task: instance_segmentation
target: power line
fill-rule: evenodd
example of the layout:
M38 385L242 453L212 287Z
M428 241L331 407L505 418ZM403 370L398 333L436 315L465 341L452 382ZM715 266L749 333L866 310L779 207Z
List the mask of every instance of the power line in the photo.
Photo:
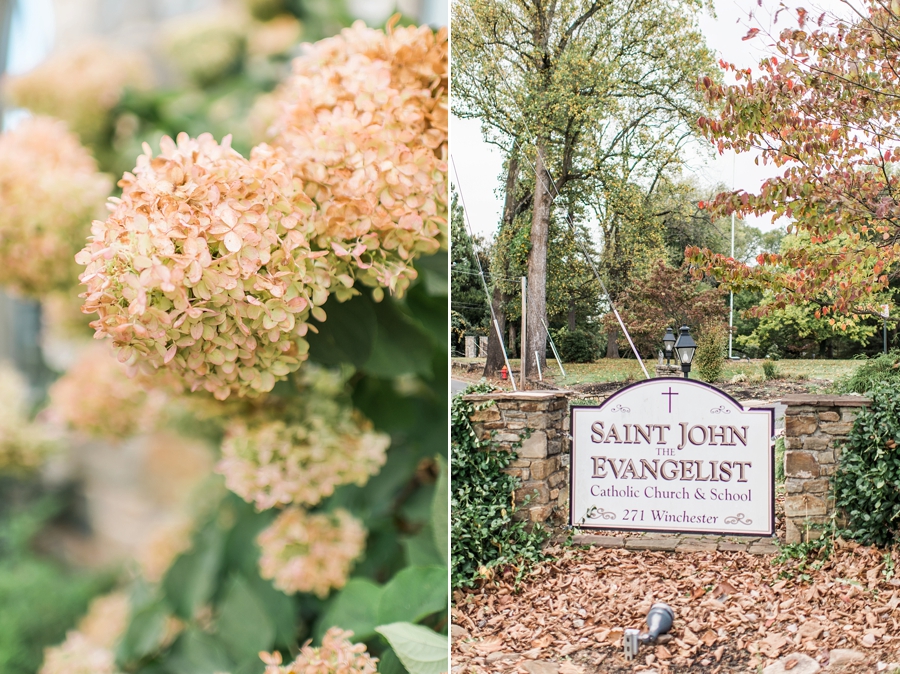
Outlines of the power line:
M517 388L511 366L508 359L502 335L496 317L487 284L485 280L483 270L477 254L474 257L477 265L484 290L488 301L488 305L501 349L503 354L508 374L513 386L513 390L517 392ZM456 185L460 193L460 202L463 208L464 222L467 235L474 244L474 238L471 231L471 224L469 219L462 188L456 169L455 162L451 153L450 158L456 180ZM524 381L524 364L522 369L523 383Z

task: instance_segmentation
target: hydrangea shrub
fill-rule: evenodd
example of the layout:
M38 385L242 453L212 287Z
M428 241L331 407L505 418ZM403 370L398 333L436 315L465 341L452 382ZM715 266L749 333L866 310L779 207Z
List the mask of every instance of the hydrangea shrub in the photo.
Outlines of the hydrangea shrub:
M272 140L243 155L208 134L164 139L157 155L149 147L120 182L122 196L111 200L109 218L93 222L91 238L76 259L83 265L84 311L95 315L95 337L110 341L119 361L134 375L172 391L174 406L197 413L220 432L221 458L217 467L231 492L209 507L189 533L189 548L179 536L170 568L148 574L149 588L136 596L129 625L116 646L116 666L123 671L298 672L374 672L376 660L402 674L409 640L392 636L414 627L445 643L447 601L447 325L447 35L424 28L368 29L358 24L334 38L307 47L275 98L280 108ZM280 663L300 646L300 654L288 666Z
M98 213L111 188L111 180L98 171L96 162L62 122L43 117L23 120L17 127L0 134L0 284L26 296L37 297L54 291L70 289L75 283L78 273L72 257L82 247L92 220Z

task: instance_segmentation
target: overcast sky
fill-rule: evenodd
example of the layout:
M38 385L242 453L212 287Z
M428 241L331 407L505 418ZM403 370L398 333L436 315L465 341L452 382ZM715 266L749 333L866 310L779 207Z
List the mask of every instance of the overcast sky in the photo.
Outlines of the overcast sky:
M503 157L499 149L483 141L479 121L451 118L451 153L457 169L461 188L472 224L477 234L490 237L496 229L502 210L502 191L498 189ZM750 27L771 28L771 16L777 8L776 0L762 0L762 7L758 6L756 0L715 0L715 17L705 14L699 23L708 43L718 57L742 67L754 67L766 53L764 39L742 40ZM735 156L731 151L721 156L698 151L689 168L701 184L731 183L733 178L736 189L756 191L765 179L778 173L773 166L755 165L753 153L745 153ZM805 7L815 16L817 8L824 8L844 15L848 12L839 0L819 0L805 3L794 0L785 4ZM782 224L772 225L769 216L758 218L747 217L748 222L766 231ZM772 33L788 23L783 15ZM451 166L451 181L457 182Z

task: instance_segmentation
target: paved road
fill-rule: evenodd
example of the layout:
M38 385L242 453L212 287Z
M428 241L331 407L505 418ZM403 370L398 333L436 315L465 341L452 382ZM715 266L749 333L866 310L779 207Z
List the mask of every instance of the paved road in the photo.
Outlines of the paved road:
M469 382L464 381L455 379L451 379L451 391L452 397L460 393L468 386Z

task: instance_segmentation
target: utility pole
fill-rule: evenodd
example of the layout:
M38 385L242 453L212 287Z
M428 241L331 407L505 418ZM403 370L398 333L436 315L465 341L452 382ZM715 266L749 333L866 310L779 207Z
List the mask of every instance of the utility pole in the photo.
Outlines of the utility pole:
M730 294L729 330L728 337L728 357L730 361L733 357L732 345L733 343L733 324L734 302L734 293L731 289ZM730 256L734 260L735 250L735 215L733 211L731 214L731 241ZM733 168L732 191L734 190L735 176L735 170L736 154L733 154Z
M520 355L521 366L520 382L522 390L527 389L526 366L528 357L528 353L526 337L527 281L527 277L523 276L521 279L521 329L520 344L521 342Z

